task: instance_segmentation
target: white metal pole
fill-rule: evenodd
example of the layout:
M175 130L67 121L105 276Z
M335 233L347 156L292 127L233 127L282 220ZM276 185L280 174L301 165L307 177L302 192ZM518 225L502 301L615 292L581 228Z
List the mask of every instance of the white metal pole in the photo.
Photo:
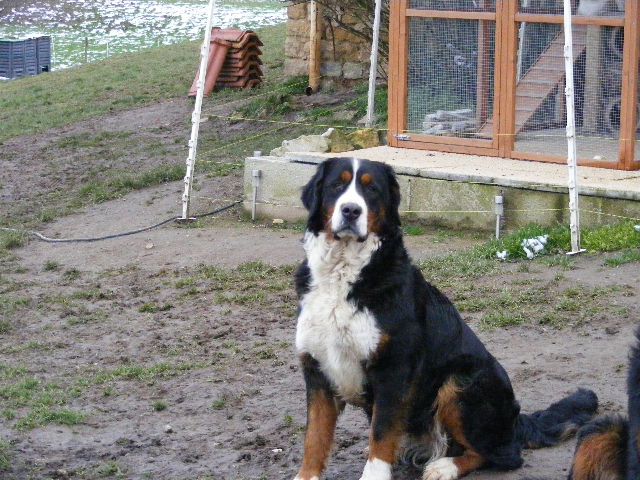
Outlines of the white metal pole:
M571 250L570 254L580 253L579 203L577 185L577 159L576 142L575 121L574 78L573 71L574 67L573 54L572 27L572 19L571 0L564 0L564 29L565 41L564 52L566 85L565 87L567 122L566 132L568 148L569 190L570 228L571 232Z
M189 220L190 198L192 189L195 161L196 157L202 104L204 92L204 87L209 55L212 25L213 27L213 16L216 0L209 0L208 15L205 30L204 40L201 48L200 57L200 65L195 104L192 116L192 125L191 136L189 142L189 150L188 157L186 161L186 174L184 178L185 187L182 199L183 207L181 220Z
M381 18L382 0L376 0L375 9L375 13L373 29L373 38L371 50L368 98L368 102L366 118L366 127L372 127L374 120L374 111L378 61L379 46L380 28Z

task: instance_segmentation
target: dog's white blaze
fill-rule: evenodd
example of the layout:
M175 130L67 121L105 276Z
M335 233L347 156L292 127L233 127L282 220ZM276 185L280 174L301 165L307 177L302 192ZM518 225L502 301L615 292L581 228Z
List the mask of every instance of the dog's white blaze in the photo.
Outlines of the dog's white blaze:
M365 465L363 473L360 480L391 480L392 468L391 464L377 458L373 458L372 460L368 460Z
M357 401L363 392L364 373L361 362L367 359L376 349L380 339L380 333L373 316L367 309L358 310L355 304L347 299L351 286L357 279L362 268L369 263L371 256L379 246L379 238L373 233L363 242L349 239L341 241L327 241L326 234L322 232L317 235L307 232L304 243L309 268L311 273L310 290L301 298L296 335L296 347L299 352L311 354L319 363L323 372L335 387L337 393L346 401Z
M331 227L334 232L339 231L342 227L343 220L342 207L348 203L353 203L361 207L362 212L355 224L358 236L363 237L367 236L367 227L368 210L365 199L358 192L356 187L357 183L357 174L359 167L359 159L353 159L352 162L353 175L350 183L345 192L340 195L336 201L334 211L331 220Z
M456 480L459 475L458 469L451 457L444 457L428 464L425 468L422 478L424 480Z

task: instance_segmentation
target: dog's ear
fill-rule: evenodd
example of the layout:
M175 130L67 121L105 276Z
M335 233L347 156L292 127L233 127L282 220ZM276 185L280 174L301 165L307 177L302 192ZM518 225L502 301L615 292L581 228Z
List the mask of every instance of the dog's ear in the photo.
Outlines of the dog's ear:
M385 164L385 168L389 190L390 199L389 200L390 211L387 212L387 217L393 226L401 226L399 214L399 207L401 198L399 185L395 173L391 167Z
M322 229L321 209L322 205L322 193L324 182L325 173L331 160L327 160L318 165L316 172L302 190L301 200L304 206L309 211L308 222L308 228L313 231Z

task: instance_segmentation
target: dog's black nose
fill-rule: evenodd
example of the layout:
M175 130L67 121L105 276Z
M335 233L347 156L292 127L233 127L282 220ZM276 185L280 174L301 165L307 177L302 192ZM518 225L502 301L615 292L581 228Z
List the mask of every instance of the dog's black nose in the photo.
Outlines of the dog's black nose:
M344 219L350 222L356 219L360 216L362 212L362 208L358 205L354 203L348 203L343 205L342 209L341 209Z

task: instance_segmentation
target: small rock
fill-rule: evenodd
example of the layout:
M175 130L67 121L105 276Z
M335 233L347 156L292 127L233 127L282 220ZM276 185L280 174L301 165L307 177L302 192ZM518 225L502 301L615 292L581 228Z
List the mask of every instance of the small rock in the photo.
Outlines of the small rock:
M274 448L276 449L272 449L272 453L276 453L276 454L284 452L283 451L283 449L279 448Z
M615 327L606 327L605 329L605 333L609 335L614 335L618 333L619 333L619 328Z
M149 242L145 244L145 249L149 250L154 248L155 245L151 242Z
M370 148L376 147L380 145L379 139L378 135L376 131L372 129L359 129L361 130L356 130L347 136L348 140L356 147L361 149Z
M272 224L283 224L285 223L283 219L282 219L277 218L272 220Z
M174 431L172 426L168 424L164 427L165 434L166 433L173 433Z

